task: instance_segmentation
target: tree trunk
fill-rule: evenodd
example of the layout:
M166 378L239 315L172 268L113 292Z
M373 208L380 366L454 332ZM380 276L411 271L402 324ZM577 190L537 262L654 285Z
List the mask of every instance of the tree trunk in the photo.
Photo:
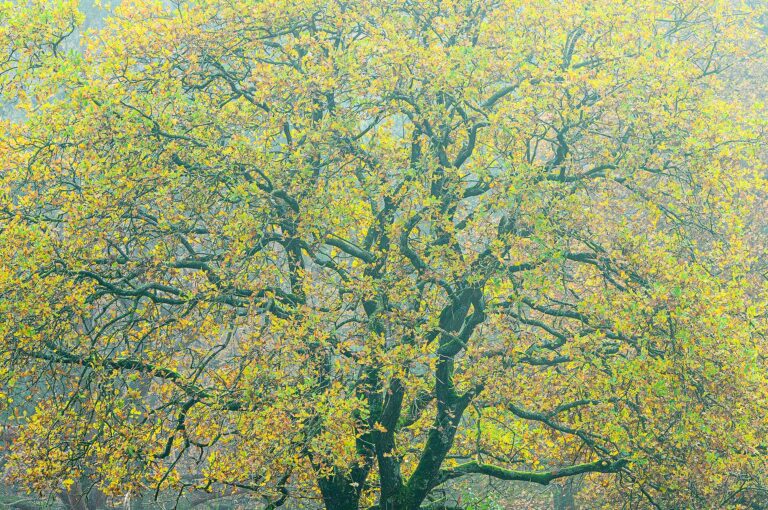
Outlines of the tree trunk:
M358 510L361 492L359 487L354 486L348 478L338 475L333 476L319 480L318 483L326 510Z

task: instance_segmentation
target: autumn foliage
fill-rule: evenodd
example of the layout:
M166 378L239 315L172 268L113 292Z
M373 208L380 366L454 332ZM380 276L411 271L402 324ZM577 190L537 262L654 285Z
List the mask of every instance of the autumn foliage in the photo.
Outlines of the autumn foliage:
M107 15L105 27L81 33L77 0L0 2L0 88L7 113L0 121L0 414L5 440L1 463L5 482L40 496L70 491L114 501L163 494L239 493L274 509L291 501L315 501L331 510L411 510L429 506L434 491L471 476L545 484L583 476L590 508L765 508L768 420L766 285L766 17L764 4L721 0L258 0L124 1Z

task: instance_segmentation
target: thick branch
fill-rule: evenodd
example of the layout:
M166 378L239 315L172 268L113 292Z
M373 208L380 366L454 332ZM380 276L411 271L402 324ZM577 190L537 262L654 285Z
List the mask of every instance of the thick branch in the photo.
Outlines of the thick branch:
M626 459L602 459L594 462L565 467L550 471L538 472L518 471L472 461L447 470L441 470L437 486L449 480L470 474L481 474L508 481L524 481L546 485L555 479L587 473L616 473L629 463Z
M375 256L368 251L340 238L326 238L323 242L328 245L339 249L347 254L363 260L364 262L371 263L375 261Z

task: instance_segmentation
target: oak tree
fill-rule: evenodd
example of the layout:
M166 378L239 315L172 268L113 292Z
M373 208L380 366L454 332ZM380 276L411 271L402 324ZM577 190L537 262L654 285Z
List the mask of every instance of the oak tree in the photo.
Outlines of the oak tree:
M548 484L585 474L592 503L635 508L725 508L758 503L765 486L767 371L765 260L766 37L764 5L722 0L254 0L124 1L109 13L103 28L80 34L78 1L31 0L0 4L0 86L9 111L0 124L0 369L6 480L39 494L98 493L119 501L140 494L245 493L273 509L293 499L315 498L330 510L423 508L435 490L464 476Z

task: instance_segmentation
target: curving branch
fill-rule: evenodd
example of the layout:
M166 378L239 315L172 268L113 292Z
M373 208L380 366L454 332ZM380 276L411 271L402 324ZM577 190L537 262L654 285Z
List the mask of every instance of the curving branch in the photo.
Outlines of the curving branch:
M449 480L470 474L480 474L507 481L523 481L546 485L555 479L589 473L617 473L630 462L626 459L602 459L593 462L570 466L549 471L535 472L512 470L497 466L482 463L475 461L468 462L451 469L441 470L436 485L437 486Z

